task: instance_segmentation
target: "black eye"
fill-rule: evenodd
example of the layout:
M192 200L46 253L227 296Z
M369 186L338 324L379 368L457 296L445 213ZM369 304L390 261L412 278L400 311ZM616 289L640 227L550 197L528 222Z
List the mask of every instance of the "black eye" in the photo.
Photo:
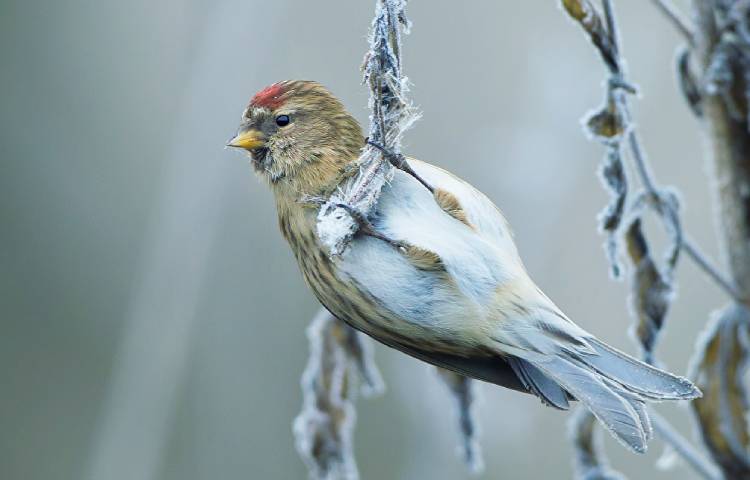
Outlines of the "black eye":
M287 115L280 115L276 117L275 121L278 126L283 127L289 124L290 122L290 117Z

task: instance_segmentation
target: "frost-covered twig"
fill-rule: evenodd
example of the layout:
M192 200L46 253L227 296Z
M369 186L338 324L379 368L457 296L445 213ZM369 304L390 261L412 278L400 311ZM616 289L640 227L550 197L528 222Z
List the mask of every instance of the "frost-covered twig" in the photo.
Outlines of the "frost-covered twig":
M661 11L674 26L677 31L683 36L688 43L692 45L694 41L692 28L675 6L670 0L651 0L654 5Z
M405 14L406 0L377 0L376 10L369 37L369 48L363 64L364 83L368 85L370 92L369 104L371 111L370 117L369 140L384 147L394 154L399 154L401 137L419 116L410 101L406 98L408 79L403 75L401 60L401 35L408 32L410 24ZM330 255L335 256L343 253L352 237L358 230L359 224L350 212L357 212L362 218L366 218L377 201L383 186L393 174L394 167L382 158L382 153L371 145L366 144L358 161L358 174L343 182L321 208L318 217L317 232L322 244L328 248Z
M680 232L681 238L679 246L694 262L703 271L723 289L727 295L739 302L743 301L737 288L732 281L719 271L715 265L693 240L686 237L684 233ZM629 137L629 141L634 161L641 181L649 194L653 198L659 198L659 196L664 195L664 190L657 187L657 183L648 164L637 136L633 134ZM674 207L669 207L668 213L672 214L676 213Z
M462 438L461 447L462 457L471 472L477 474L482 472L484 468L481 449L478 440L478 428L474 412L475 408L476 396L474 381L455 372L437 367L436 372L450 390L454 399Z
M313 480L357 480L358 474L353 449L353 429L356 418L354 403L356 392L354 385L359 378L362 392L370 395L383 391L383 384L380 375L372 360L370 347L360 334L322 309L312 321L307 332L310 345L310 357L302 378L303 408L293 424L297 450L303 459Z
M731 305L716 313L699 341L697 351L691 363L691 377L703 393L703 397L694 401L691 405L697 420L703 442L722 469L727 479L741 479L750 478L750 456L748 452L750 441L746 418L749 396L744 384L748 361L750 313L746 307L739 305Z
M627 96L635 90L626 80L620 55L616 21L611 1L603 1L603 17L588 0L563 0L564 8L583 28L597 48L609 71L605 103L599 110L589 115L585 122L586 132L606 146L607 150L601 171L603 181L612 194L612 200L600 217L600 229L608 234L606 248L614 277L619 278L621 270L620 264L621 238L627 238L627 251L634 266L632 303L638 320L636 331L645 355L650 357L672 297L672 272L677 262L682 242L682 231L679 217L677 196L669 190L658 187L651 176L630 117ZM641 217L645 206L650 206L663 223L671 239L671 246L667 251L663 266L653 259L641 230ZM646 192L635 195L635 199L628 203L628 182L622 162L622 152L625 139L634 159Z
M574 468L576 473L576 478L580 480L626 480L623 475L611 469L603 452L600 439L596 428L596 419L590 411L583 407L579 407L569 419L569 433L572 439L575 450Z
M358 173L344 181L323 204L317 217L317 235L332 257L342 254L377 202L382 188L392 176L395 168L390 159L400 157L401 136L420 116L406 96L408 89L408 79L403 73L401 55L401 35L409 32L410 24L405 14L406 0L376 0L376 9L369 36L369 47L362 65L364 82L370 90L369 105L371 110L368 139L357 162ZM441 375L449 385L456 401L463 440L465 461L472 471L480 471L482 467L481 453L476 440L476 429L472 414L473 392L473 380L453 373L445 372ZM347 444L339 442L346 455ZM368 371L361 369L366 380ZM359 338L357 333L350 329L355 338ZM311 456L300 449L303 456Z
M732 298L739 303L744 303L739 291L732 281L719 271L713 263L690 238L683 238L683 249L688 256L708 275Z
M322 310L314 320L308 332L311 350L310 359L302 380L304 399L303 410L294 422L297 449L307 465L312 478L324 480L355 479L358 475L352 448L352 432L355 415L352 399L351 374L357 369L364 382L363 393L376 393L382 390L382 381L370 357L369 347L362 335ZM369 46L364 65L364 79L370 90L370 138L395 153L399 152L401 134L416 119L410 103L404 98L407 80L402 74L401 59L401 33L410 27L404 12L407 0L377 0L375 15L370 31ZM325 202L318 215L317 233L323 245L327 246L331 257L343 253L359 226L351 211L366 219L394 167L381 158L381 153L367 144L358 161L359 172L345 181Z
M748 148L750 144L748 132L750 110L747 106L750 96L750 2L744 0L709 2L697 0L695 5L701 31L697 42L690 38L693 44L703 55L703 81L695 81L690 71L688 53L680 57L680 80L690 106L707 121L711 132L717 181L713 182L721 202L721 234L733 279L728 279L718 271L693 242L682 242L682 249L737 302L720 313L707 330L692 360L691 375L704 393L703 397L691 403L704 442L727 478L747 478L750 474L750 434L747 427L748 393L742 377L748 360L747 323L747 301L750 290L750 246L750 225L747 202L750 181ZM653 198L660 193L634 131L630 130L629 141L637 171L645 188ZM683 451L683 456L696 467L706 462L696 462L695 456ZM704 84L702 93L696 86Z
M677 195L670 190L660 187L655 180L645 157L632 121L628 103L628 94L636 91L626 80L620 53L616 19L611 0L602 0L603 17L588 0L562 0L564 8L570 16L580 24L599 52L609 71L605 104L600 110L590 115L585 123L589 135L603 143L608 148L601 174L605 184L613 194L611 203L600 217L600 228L608 233L607 250L614 276L619 277L620 236L625 238L630 259L635 267L631 300L638 321L634 330L646 361L653 363L656 340L673 297L673 272L684 243ZM663 264L659 265L652 256L641 227L641 217L645 206L650 207L662 222L671 239ZM574 423L575 441L579 459L583 458L595 463L592 468L605 468L602 454L590 455L588 451L596 451L592 437L587 431L588 423L582 420ZM621 159L624 138L644 190L628 203L628 185ZM702 459L691 455L684 445L689 444L673 429L661 429L663 439L670 444L693 465L700 465L699 473L710 470L712 466ZM711 271L711 278L722 278L717 272ZM710 262L700 262L702 268L710 267ZM691 244L690 253L697 254L698 250ZM704 261L704 255L695 255ZM579 476L585 478L579 467Z
M722 480L721 472L678 432L674 428L671 424L654 410L652 408L649 413L652 423L654 429L663 439L669 439L665 441L687 462L706 479L711 480Z
M695 0L693 4L696 21L696 43L694 51L699 82L703 89L701 107L705 130L709 139L713 180L712 185L718 205L719 233L724 261L731 277L730 284L736 293L735 302L716 312L701 339L691 362L692 377L705 394L691 404L701 438L726 478L750 478L750 434L747 423L749 393L745 380L745 372L750 355L748 338L750 285L750 146L750 0L701 1Z

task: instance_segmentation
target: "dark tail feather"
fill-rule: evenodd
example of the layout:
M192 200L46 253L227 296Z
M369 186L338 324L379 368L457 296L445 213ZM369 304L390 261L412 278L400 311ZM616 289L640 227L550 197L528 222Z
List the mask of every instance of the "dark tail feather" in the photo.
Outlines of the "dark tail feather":
M666 372L641 362L595 339L586 339L596 353L586 353L563 351L556 356L530 360L540 371L585 405L614 436L636 452L645 452L646 442L653 434L644 400L680 400L697 398L702 394L689 380ZM525 377L519 375L523 382Z
M514 372L528 390L536 395L547 405L562 410L568 410L569 406L568 397L567 393L555 382L530 363L522 359L515 357L507 357L507 361Z
M553 357L535 364L543 373L557 382L563 388L584 404L611 434L629 448L636 452L641 453L645 452L648 435L642 419L646 414L638 403L635 409L629 395L623 396L608 386L598 373L590 370L585 366L576 364L574 359L569 360L561 357Z

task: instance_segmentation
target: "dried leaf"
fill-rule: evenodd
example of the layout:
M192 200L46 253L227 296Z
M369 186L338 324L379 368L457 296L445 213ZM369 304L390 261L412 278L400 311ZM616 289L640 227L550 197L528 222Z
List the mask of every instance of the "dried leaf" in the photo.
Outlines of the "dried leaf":
M634 326L634 333L642 349L644 359L651 364L653 360L653 351L673 297L673 289L671 283L671 278L659 270L651 256L647 242L643 234L640 217L635 217L628 226L625 235L626 244L629 257L635 268L632 278L632 285L630 297L631 308L636 317L637 322Z
M607 95L605 103L600 109L589 114L585 117L584 122L586 132L590 137L599 141L607 145L620 141L626 130L627 125L627 121L623 113L622 106L617 97L618 93L610 90Z
M463 458L472 473L481 473L484 467L482 457L481 448L478 442L478 432L474 414L475 395L474 388L474 382L469 378L449 370L437 368L439 376L450 390L455 401L462 438L461 449Z
M683 236L680 215L680 207L679 196L676 190L669 188L664 188L659 190L655 198L651 199L654 204L654 209L659 216L662 224L670 240L669 245L664 255L665 269L664 274L667 279L671 279L673 271L676 266L682 248Z
M587 0L562 0L562 5L565 10L572 19L579 23L599 52L608 68L614 73L619 71L619 65L617 59L617 53L613 42L609 33L606 29L605 24L600 14L592 4Z
M688 105L696 116L702 117L703 113L702 100L702 95L698 85L698 81L690 68L690 49L683 47L678 53L676 58L677 76L680 89Z
M748 407L748 391L743 381L748 359L748 327L750 320L750 311L744 306L733 304L714 314L709 325L699 341L696 354L691 363L691 377L694 382L703 392L703 397L693 401L690 405L697 421L697 425L704 444L722 470L727 479L750 479L750 458L748 454L750 443L746 414Z
M364 396L369 397L380 395L385 392L385 385L381 375L374 361L373 353L372 342L369 338L349 326L345 322L338 321L332 331L340 345L343 347L351 363L356 369L358 376L361 381L361 392Z
M610 265L612 277L616 279L621 277L622 268L619 259L619 252L617 231L622 221L625 203L627 197L628 187L621 156L620 144L614 144L609 146L607 153L603 160L599 171L602 182L610 193L610 200L608 204L598 217L599 229L607 234L605 248Z
M580 406L569 419L569 434L574 445L575 453L574 467L576 480L625 480L626 477L610 468L602 450L601 441L596 429L596 419L590 411Z
M302 377L303 407L293 424L297 450L308 468L310 478L316 480L355 480L359 477L353 451L353 440L352 436L356 415L354 404L355 392L353 386L358 372L372 391L382 387L382 382L367 349L352 329L322 309L313 320L307 331L310 347L310 357Z

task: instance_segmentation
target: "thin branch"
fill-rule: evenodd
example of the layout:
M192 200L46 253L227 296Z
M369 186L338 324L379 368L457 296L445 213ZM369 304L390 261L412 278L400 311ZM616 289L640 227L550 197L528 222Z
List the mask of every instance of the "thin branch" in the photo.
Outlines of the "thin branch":
M612 469L604 453L600 433L595 427L597 422L593 414L587 409L581 406L570 416L568 422L569 434L575 447L573 463L577 478L585 480L627 480L622 474Z
M666 419L652 409L650 409L650 415L654 429L661 437L668 444L706 480L722 480L723 478L719 469L676 430L672 426Z
M656 179L644 153L635 128L632 123L628 99L624 96L623 103L628 143L639 179L651 198L657 202L662 194L662 188L658 186ZM690 258L731 297L737 302L747 304L747 300L742 299L737 288L731 280L720 272L693 241L687 242L684 238L685 234L681 234L682 240L678 246L687 253ZM616 64L620 66L619 50L615 19L610 0L604 0L604 15L612 36L612 49L616 55ZM664 0L652 0L666 12L669 12L670 18L678 19L680 18L671 4ZM692 34L690 30L684 23L679 23L689 35L692 42ZM620 80L627 84L621 69L614 73L621 75ZM676 215L676 211L671 213Z
M355 402L358 391L368 396L379 394L384 388L381 376L373 360L369 339L334 317L326 309L321 309L313 319L307 331L310 349L310 355L301 382L303 394L303 406L293 425L296 449L308 468L309 477L314 480L355 480L359 478L353 447L353 432L356 420Z
M662 188L658 186L651 168L647 160L632 121L629 105L629 100L626 95L622 95L621 104L625 119L628 145L640 180L652 201L651 205L658 210L665 208L674 211L660 212L664 221L671 216L674 226L678 231L678 238L677 247L688 252L690 257L713 279L734 298L736 298L736 288L717 271L700 251L694 243L686 243L680 225L679 214L670 203L664 201L665 194ZM675 450L679 454L703 476L708 479L720 479L721 475L716 467L697 453L690 443L686 440L662 417L652 411L654 426L664 441L672 446ZM616 56L617 65L621 65L617 40L616 20L610 0L603 0L605 18L611 34ZM614 73L627 85L624 73L622 70Z
M640 141L631 122L628 102L626 101L625 105L627 108L628 123L631 127L628 136L628 144L632 154L640 180L646 190L653 198L657 198L659 194L659 189L657 188L653 173L646 159L641 146Z
M717 268L711 260L703 253L698 245L691 239L686 238L686 234L683 234L683 239L680 246L685 252L696 264L701 269L710 277L732 298L740 303L747 303L747 300L743 300L738 290L732 281ZM650 166L643 153L642 147L633 127L631 127L628 136L628 141L631 153L640 179L645 189L652 198L657 198L660 193L660 188L658 187Z
M613 53L614 53L617 67L617 71L614 73L622 74L622 65L619 50L619 33L616 21L615 20L613 6L611 0L602 0L603 9L609 37L611 42Z
M689 24L689 23L672 3L670 0L651 0L651 1L673 25L677 31L681 34L690 45L693 45L695 41L693 29Z
M481 448L478 439L478 424L475 413L476 407L476 394L475 381L467 377L452 371L437 367L438 376L449 389L453 397L457 414L461 438L461 451L464 462L472 474L478 474L484 472L484 465Z
M743 299L733 282L717 268L711 260L703 253L698 245L691 239L686 238L686 234L683 233L680 248L694 261L697 266L720 286L731 298L740 303L747 304L747 300ZM657 186L656 180L648 162L645 156L639 139L632 125L628 134L628 142L639 178L649 195L655 200L661 193L661 188Z
M604 19L600 19L594 7L586 0L563 0L564 8L583 28L599 51L609 71L606 102L600 111L589 117L586 123L588 133L603 143L610 151L619 154L622 140L626 140L638 176L645 191L631 204L628 222L621 221L621 212L615 220L613 230L621 229L627 232L628 251L637 270L634 274L634 296L640 321L639 336L645 360L654 360L655 339L671 302L673 272L680 251L685 250L702 269L735 299L737 290L712 265L692 242L685 242L679 215L679 206L676 195L658 185L648 163L631 118L628 94L634 91L626 79L620 54L617 26L612 0L602 0ZM640 214L646 204L658 214L671 237L672 243L663 269L657 268L649 253L647 244L640 227ZM662 438L706 479L712 480L721 478L717 468L697 453L696 449L663 419L654 414L654 423ZM621 196L627 195L627 190L617 193ZM667 4L660 1L660 6L666 8ZM601 24L606 25L606 31L602 30Z
M400 54L401 50L402 33L407 33L411 25L405 16L406 0L377 0L375 16L371 26L368 49L363 66L363 79L370 91L369 106L371 111L368 135L369 139L396 154L400 154L400 142L403 134L419 116L406 94L408 89L408 80L403 74ZM350 212L355 211L366 217L377 202L382 188L393 174L394 167L382 158L382 153L368 143L362 151L357 164L359 171L340 185L325 201L319 211L316 230L320 241L331 256L341 255L360 226Z
M714 264L698 247L691 238L685 238L682 247L685 252L695 263L699 267L708 275L730 296L739 303L748 304L747 300L743 299L739 291L731 280L718 270Z

